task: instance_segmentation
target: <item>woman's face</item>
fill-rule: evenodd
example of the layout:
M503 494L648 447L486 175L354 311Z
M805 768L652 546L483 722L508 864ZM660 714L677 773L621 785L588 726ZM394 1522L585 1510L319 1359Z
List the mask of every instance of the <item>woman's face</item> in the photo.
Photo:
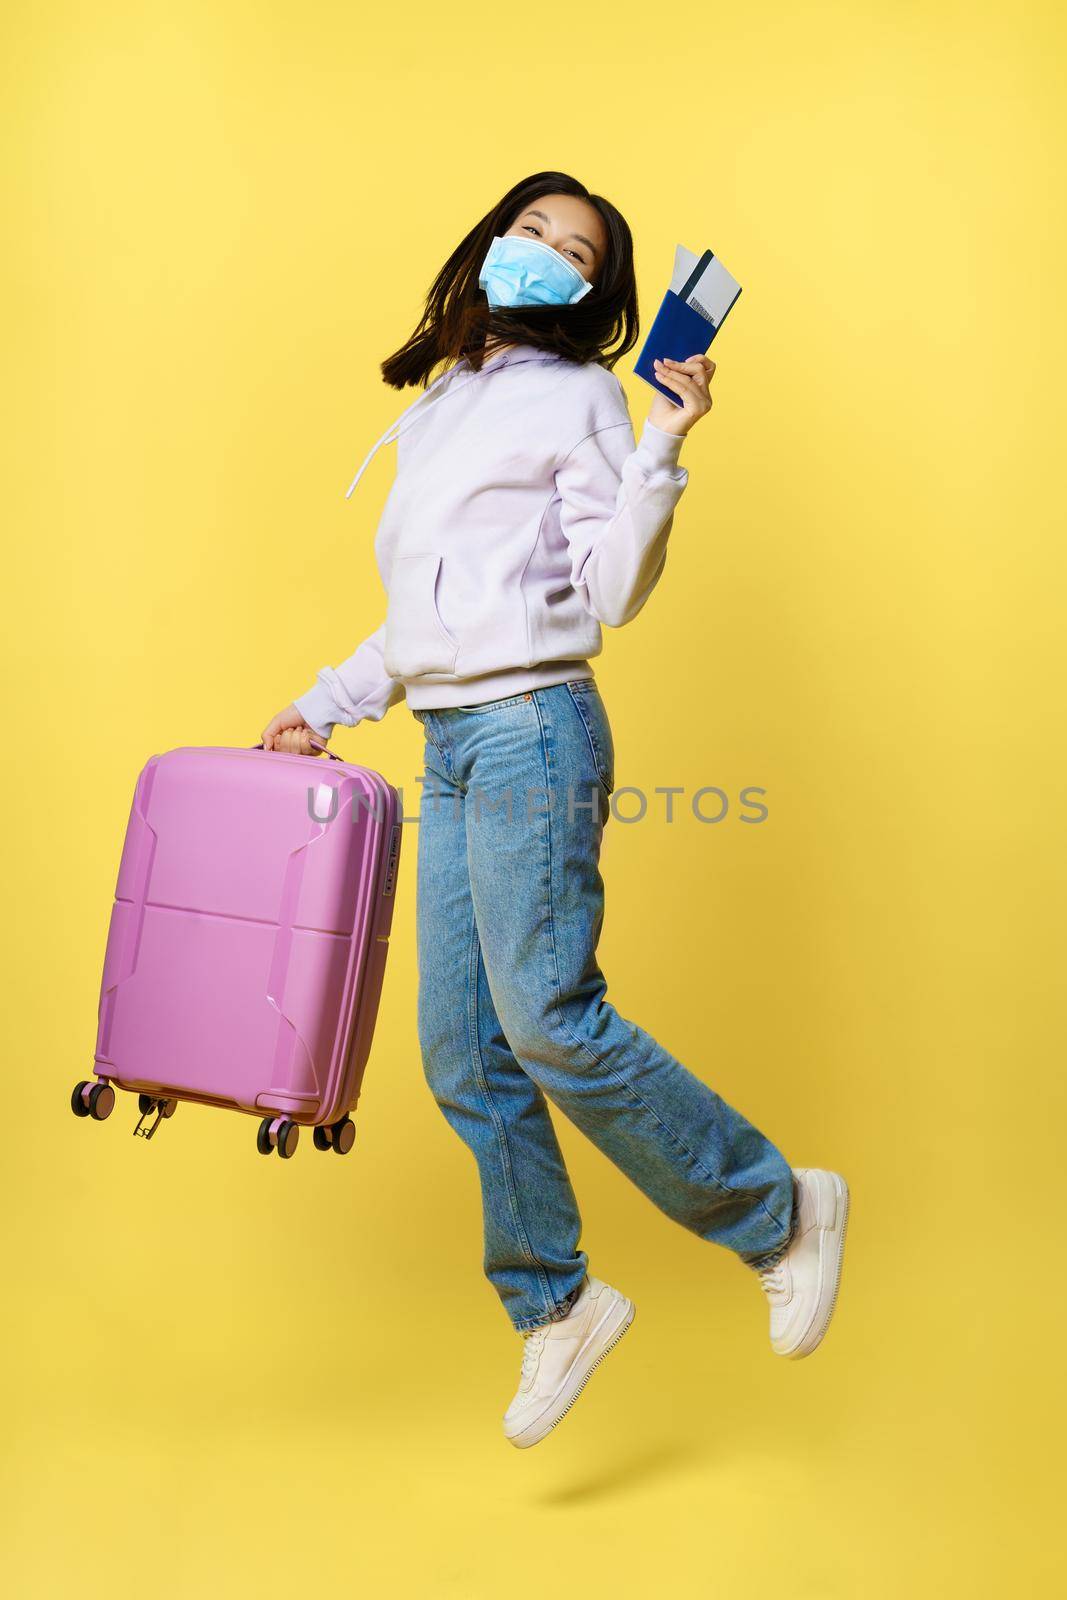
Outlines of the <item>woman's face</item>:
M555 249L589 281L596 281L604 264L608 243L606 230L597 210L580 198L562 194L539 197L530 204L507 230L507 234L537 239Z

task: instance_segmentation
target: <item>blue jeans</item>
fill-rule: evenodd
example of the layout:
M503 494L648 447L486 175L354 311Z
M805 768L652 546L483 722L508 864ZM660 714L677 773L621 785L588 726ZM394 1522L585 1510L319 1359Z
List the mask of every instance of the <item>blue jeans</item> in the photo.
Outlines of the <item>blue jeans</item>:
M587 1272L579 1211L546 1102L556 1105L668 1216L700 1236L735 1251L748 1265L770 1264L785 1251L794 1222L794 1181L786 1159L758 1130L605 998L606 981L595 958L605 899L598 857L615 775L612 733L599 691L591 679L551 686L476 706L413 711L427 735L418 834L417 940L419 967L418 1029L425 1074L442 1113L474 1154L480 1178L484 1218L484 1269L516 1329L523 1331L564 1317Z

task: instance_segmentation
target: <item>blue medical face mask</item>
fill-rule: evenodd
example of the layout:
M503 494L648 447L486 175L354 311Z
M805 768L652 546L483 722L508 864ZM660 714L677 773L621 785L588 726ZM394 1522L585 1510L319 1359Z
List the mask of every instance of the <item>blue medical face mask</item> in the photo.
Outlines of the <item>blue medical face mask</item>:
M485 291L491 307L510 307L530 305L569 305L578 301L594 287L572 263L552 247L530 236L507 235L494 237L481 266L478 283Z

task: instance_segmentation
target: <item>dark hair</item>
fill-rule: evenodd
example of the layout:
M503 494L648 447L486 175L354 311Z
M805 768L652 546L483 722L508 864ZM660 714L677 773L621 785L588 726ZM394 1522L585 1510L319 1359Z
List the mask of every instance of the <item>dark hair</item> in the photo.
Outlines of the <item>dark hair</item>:
M609 369L637 342L639 326L632 234L624 217L611 203L565 173L545 171L530 176L513 186L461 241L432 283L419 324L402 347L380 364L384 382L396 388L427 382L436 365L466 358L474 370L481 369L487 338L535 346L577 363L595 361ZM491 307L478 282L479 269L494 236L503 234L537 198L556 193L580 197L596 209L603 221L609 244L593 287L579 302L568 306Z

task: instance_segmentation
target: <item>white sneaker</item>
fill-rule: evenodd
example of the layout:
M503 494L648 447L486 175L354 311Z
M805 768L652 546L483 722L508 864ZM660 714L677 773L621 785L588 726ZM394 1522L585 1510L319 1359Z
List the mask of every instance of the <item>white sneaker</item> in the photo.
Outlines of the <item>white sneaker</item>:
M811 1354L824 1337L834 1309L840 1276L849 1202L848 1186L838 1173L816 1169L793 1169L799 1199L797 1229L786 1253L778 1264L758 1269L760 1280L770 1304L770 1339L775 1353L797 1359Z
M541 1441L570 1409L595 1367L622 1337L634 1318L636 1308L628 1298L589 1274L566 1317L525 1333L520 1385L503 1418L505 1436L519 1449Z

